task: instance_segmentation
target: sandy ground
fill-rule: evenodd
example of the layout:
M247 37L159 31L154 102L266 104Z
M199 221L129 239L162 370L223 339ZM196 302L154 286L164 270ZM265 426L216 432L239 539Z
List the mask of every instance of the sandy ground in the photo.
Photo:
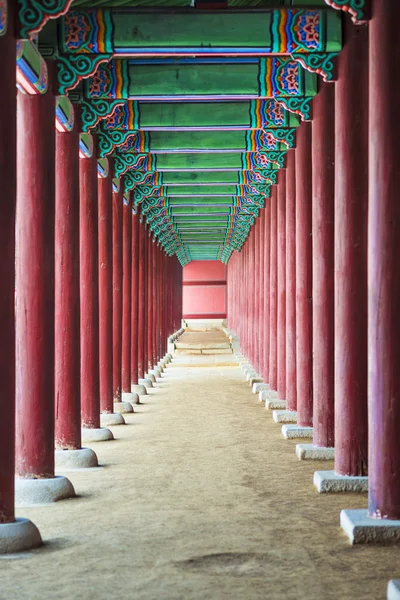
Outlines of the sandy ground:
M174 360L156 388L127 420L128 425L114 428L116 441L93 445L104 467L68 474L80 497L49 506L18 510L19 515L31 518L40 528L45 544L35 552L0 559L0 600L116 599L159 600L266 600L346 600L385 599L387 579L400 576L400 547L351 547L338 525L340 508L366 507L366 496L319 496L311 485L314 468L330 469L330 463L300 463L295 457L295 442L284 440L270 414L252 393L239 368L202 362L200 367L191 366L187 356Z

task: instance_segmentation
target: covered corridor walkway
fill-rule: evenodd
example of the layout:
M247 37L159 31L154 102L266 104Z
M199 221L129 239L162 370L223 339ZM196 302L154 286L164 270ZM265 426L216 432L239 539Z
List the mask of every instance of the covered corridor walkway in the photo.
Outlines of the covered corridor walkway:
M400 547L349 546L337 523L341 507L365 507L367 496L318 495L312 485L314 468L326 468L326 464L299 462L294 453L295 441L284 440L270 413L251 391L240 367L225 355L204 357L183 355L173 359L155 386L135 409L135 415L124 415L128 425L114 429L116 441L95 446L102 469L68 473L79 497L43 507L24 509L24 513L39 526L45 546L31 553L0 561L0 598L10 600L51 600L104 598L146 600L299 600L358 600L385 598L387 582L400 558Z

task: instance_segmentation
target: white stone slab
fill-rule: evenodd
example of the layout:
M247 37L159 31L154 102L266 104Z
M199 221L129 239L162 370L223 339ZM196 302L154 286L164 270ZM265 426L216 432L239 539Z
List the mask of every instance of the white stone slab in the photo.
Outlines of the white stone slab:
M296 454L299 460L334 460L334 448L323 447L319 447L312 444L296 444Z
M297 421L297 412L295 411L281 410L273 410L272 416L274 421L277 423L296 423Z
M268 399L265 401L265 405L266 409L271 410L286 410L286 403L284 400L274 399Z
M400 600L400 579L395 579L389 581L387 589L387 600Z
M259 376L254 376L249 379L250 386L252 387L263 381L261 377Z
M316 471L314 474L314 485L319 493L349 493L347 492L362 493L368 491L368 477L360 476L349 476L339 475L333 470L329 470L325 471Z
M30 520L23 518L16 518L14 522L8 523L0 524L0 554L8 554L27 551L38 547L42 545L42 540L38 529Z
M285 439L309 438L313 437L313 427L304 427L293 424L282 425L282 434Z
M352 544L370 543L381 544L400 544L400 520L378 519L372 518L368 516L368 511L361 509L354 509L350 510L341 510L340 517L340 524Z
M259 392L259 400L262 401L270 400L275 399L279 399L278 392L273 390L265 390Z

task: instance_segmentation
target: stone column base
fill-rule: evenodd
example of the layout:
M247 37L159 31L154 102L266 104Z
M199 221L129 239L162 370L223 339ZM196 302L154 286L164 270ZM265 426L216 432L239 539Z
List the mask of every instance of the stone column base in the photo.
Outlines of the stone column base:
M286 403L284 400L274 399L269 399L265 400L265 405L266 409L271 410L285 410L286 408Z
M289 424L282 426L282 434L285 439L309 438L313 437L313 427L304 427L296 425Z
M342 493L351 492L360 493L368 491L368 477L364 476L345 476L336 474L334 470L328 471L316 471L314 474L314 485L319 493Z
M296 444L296 454L299 460L334 460L334 448L326 447L319 447L312 444Z
M27 551L38 547L42 545L42 540L38 529L30 520L23 518L16 518L14 522L8 523L0 524L0 554L7 554Z
M247 377L247 379L253 389L254 384L255 385L262 382L263 381L262 377L261 377L257 375L253 376Z
M145 379L151 379L149 380L153 383L156 383L156 376L150 371L147 373L145 373Z
M126 424L124 419L122 415L118 413L101 413L100 416L100 421L101 427L106 427L113 426L122 425Z
M153 388L153 384L151 379L149 378L142 378L138 380L139 385L141 385L145 387L147 391L147 389Z
M147 395L147 391L145 386L140 384L132 384L131 387L131 392L139 396L143 395Z
M273 400L279 400L278 392L277 391L269 390L259 391L259 399L260 401Z
M35 479L15 478L15 506L20 507L48 504L76 496L72 483L64 476L56 476L53 478Z
M400 520L378 519L372 518L368 516L368 511L361 509L354 509L350 510L341 510L340 517L340 524L352 544L370 543L381 544L400 544Z
M400 600L400 582L399 578L394 580L390 580L388 584L387 591L387 600Z
M86 448L80 448L82 449L68 450L55 450L55 468L61 470L70 470L91 468L98 466L98 459L96 454L92 449Z
M114 437L111 431L107 428L90 428L82 427L82 443L86 443L101 442L107 441L114 440Z
M269 391L269 384L263 382L263 380L259 382L254 382L253 386L252 387L252 391L254 394L258 394L261 392L265 391Z
M277 423L296 423L297 421L297 412L295 411L283 410L274 410L272 416L273 416L273 420Z
M120 402L114 402L113 409L114 413L122 414L133 413L134 411L131 402L124 400ZM133 396L133 394L124 394L124 396Z

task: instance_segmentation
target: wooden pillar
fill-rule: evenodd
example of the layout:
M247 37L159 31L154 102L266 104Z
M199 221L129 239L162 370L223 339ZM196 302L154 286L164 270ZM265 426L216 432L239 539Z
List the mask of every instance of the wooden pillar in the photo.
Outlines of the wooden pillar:
M113 188L112 195L112 316L113 338L112 365L113 363L113 396L115 401L120 402L122 390L122 307L123 301L122 297L123 261L123 192L121 179L118 183L119 186L116 192Z
M145 319L146 305L145 282L145 257L146 233L144 225L142 221L139 225L139 253L138 288L138 319L137 323L138 343L138 378L144 378L145 370L144 354L145 340Z
M369 514L374 517L400 519L400 457L399 442L400 420L400 319L399 315L400 295L400 206L398 197L400 186L398 163L398 110L400 99L400 91L396 76L400 66L400 50L398 40L398 25L400 17L399 3L393 0L376 0L373 4L373 17L370 23L369 112L369 209L368 292L369 320L368 327L369 369L368 391L369 399Z
M286 406L287 410L297 411L297 381L296 358L296 190L295 167L295 150L288 150L286 157L286 265Z
M2 58L2 91L0 97L0 181L2 197L0 205L0 247L1 251L0 272L1 287L0 298L1 343L0 350L0 405L1 409L0 430L0 524L14 522L14 481L15 459L15 316L14 312L15 300L15 221L16 199L16 81L15 52L16 42L12 16L10 12L7 34L0 37L0 54Z
M258 227L259 225L259 248L258 261L259 265L258 272L258 280L257 291L259 311L258 318L258 333L257 337L258 345L258 372L262 375L264 364L263 350L264 342L264 290L264 271L265 267L264 262L264 229L265 209L263 208L260 212ZM265 198L265 202L269 202L269 200Z
M98 228L99 250L99 337L100 399L100 407L101 413L113 413L113 315L113 300L112 285L113 281L112 266L112 181L110 173L105 177L98 177Z
M334 151L334 98L335 92L333 84L321 82L319 92L313 102L312 144L312 271L313 289L312 293L313 327L313 442L316 447L334 447L334 166L335 162Z
M297 333L296 360L297 394L297 422L300 427L313 426L313 392L312 369L312 234L312 180L311 157L311 123L302 123L296 134L296 150L295 154L296 182L296 295Z
M98 279L98 201L97 178L97 160L94 152L91 158L82 157L79 159L80 179L80 306L81 374L81 406L82 426L86 428L100 428L100 391L99 368L99 302Z
M286 396L286 175L285 170L280 169L278 173L277 200L277 302L277 389L279 398L284 400Z
M17 157L16 271L16 474L23 478L54 478L54 351L55 248L54 243L55 207L55 96L50 92L35 96L30 96L17 92Z
M277 277L277 185L271 186L271 200L270 223L271 227L270 232L270 341L269 364L269 383L271 390L277 390L277 284L278 286Z
M153 237L152 242L152 344L153 350L151 358L151 364L152 368L156 368L158 359L157 356L157 310L158 306L157 297L157 245L155 240Z
M121 373L122 393L131 393L131 368L132 346L132 273L133 266L132 261L132 211L131 200L123 197L122 206L122 221L123 233L122 256L122 354ZM137 385L137 377L135 383Z
M335 259L335 471L341 475L363 476L367 474L367 441L368 437L367 414L367 228L368 192L368 26L354 27L347 15L344 20L344 47L339 57L338 80L335 85ZM355 98L363 98L363 102L355 102Z
M270 345L270 267L271 221L271 199L267 199L266 202L264 212L264 232L263 236L264 266L264 283L262 293L264 301L263 316L264 321L263 332L263 368L262 373L265 381L269 383Z
M148 229L147 238L147 310L147 350L146 373L153 367L152 361L153 359L153 329L154 325L153 320L153 263L154 258L153 253L153 246L154 246L150 231Z
M79 131L76 124L71 132L56 132L56 145L55 242L55 409L55 446L60 449L75 450L81 448L81 394L80 371L80 283L79 246L80 240L79 227Z
M139 376L139 337L138 339L139 331L139 267L140 263L139 250L139 241L140 237L139 222L139 217L134 207L132 205L132 285L131 308L131 385L137 385Z

